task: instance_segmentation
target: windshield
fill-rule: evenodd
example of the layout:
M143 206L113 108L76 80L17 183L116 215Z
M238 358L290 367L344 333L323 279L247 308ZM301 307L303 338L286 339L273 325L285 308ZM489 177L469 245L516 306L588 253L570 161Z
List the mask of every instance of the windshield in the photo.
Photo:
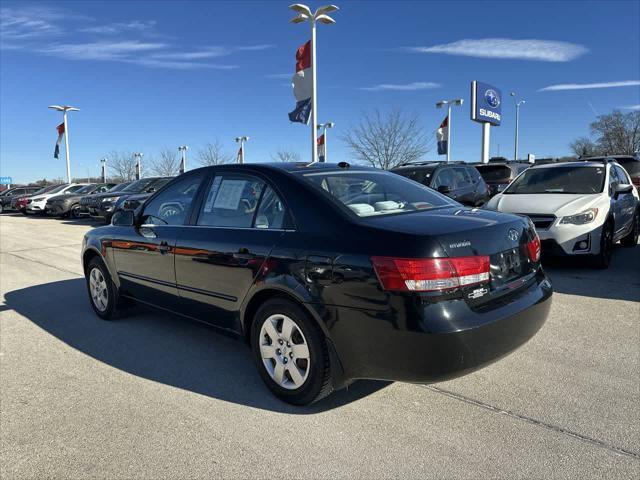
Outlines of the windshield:
M387 172L365 171L334 171L330 172L305 173L302 177L321 190L335 202L345 206L359 217L366 217L425 210L450 205L459 205L453 201L429 188L402 176Z
M138 193L142 192L147 189L149 185L150 185L158 179L156 178L146 178L135 181L131 183L120 191L125 192L134 193Z
M58 186L50 190L46 191L46 193L51 193L49 194L57 193L66 188L67 186L67 184L61 184L63 185L58 185Z
M478 166L476 167L485 181L486 182L506 181L508 182L511 176L511 170L509 167L501 165L487 165L485 166Z
M80 188L73 193L75 193L80 194L93 192L92 191L97 188L97 186L95 185L88 185L81 188Z
M503 193L508 194L542 194L546 193L559 194L590 194L602 192L606 173L605 167L576 166L549 168L530 169L521 174Z
M121 184L117 184L110 188L107 192L114 192L123 191L126 187L130 185L130 183L123 183Z
M170 177L166 177L168 178L161 178L156 180L150 187L152 187L156 190L158 190L174 178Z

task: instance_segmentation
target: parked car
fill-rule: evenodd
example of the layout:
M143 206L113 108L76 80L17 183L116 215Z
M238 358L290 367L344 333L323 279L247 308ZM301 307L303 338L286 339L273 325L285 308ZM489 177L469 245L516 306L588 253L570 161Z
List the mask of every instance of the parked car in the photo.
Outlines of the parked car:
M116 183L105 183L101 184L89 184L79 189L72 193L65 193L51 197L47 200L45 209L48 214L63 217L69 216L73 218L80 218L82 215L80 201L82 197L96 193L103 193L114 187Z
M13 210L12 205L13 199L34 193L41 188L37 186L20 186L4 190L0 195L0 214L5 213L3 212Z
M54 196L62 194L70 194L89 184L83 183L72 183L68 184L63 184L58 187L53 189L42 195L31 196L27 201L27 205L26 212L32 214L37 214L44 215L46 212L46 203L48 199Z
M620 241L625 246L637 245L640 220L639 196L626 171L612 158L600 161L574 162L535 166L522 173L505 191L491 199L486 207L501 212L519 213L528 216L533 222L542 241L543 250L560 255L591 255L599 268L609 267L614 242Z
M26 208L29 200L33 197L47 193L59 187L59 185L49 185L41 188L32 194L13 197L11 204L11 209L15 210L25 215L26 215Z
M527 169L533 165L526 162L507 162L505 163L474 164L476 168L488 186L490 196L493 196L502 191L523 171Z
M121 191L133 182L126 182L124 183L120 183L114 184L114 186L104 192L96 192L86 195L82 196L80 200L80 212L79 212L81 216L86 216L90 215L89 207L94 205L95 201L99 198L102 193L113 193Z
M201 168L180 175L146 201L142 208L117 212L111 225L89 231L83 239L82 258L90 304L99 318L112 319L125 299L137 300L216 326L249 342L262 379L277 397L294 404L308 404L360 377L423 383L443 381L474 371L503 357L530 339L546 321L553 291L539 263L539 240L530 221L524 217L465 207L439 193L393 173L365 167L319 163L309 164L235 164Z
M172 177L148 177L132 182L121 190L108 192L98 195L92 195L87 206L91 217L102 219L106 223L110 223L117 202L134 194L147 193L153 193L171 180Z
M489 198L487 185L478 172L473 166L462 162L429 162L427 163L410 163L391 169L391 171L411 179L436 190L465 205L472 206L483 206Z

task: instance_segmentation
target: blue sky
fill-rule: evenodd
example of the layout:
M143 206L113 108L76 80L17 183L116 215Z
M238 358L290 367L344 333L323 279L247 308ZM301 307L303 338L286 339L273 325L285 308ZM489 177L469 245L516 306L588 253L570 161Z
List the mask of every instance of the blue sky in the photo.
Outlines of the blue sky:
M289 2L130 1L126 2L2 2L0 65L0 176L12 176L15 182L65 176L64 155L58 161L52 158L60 114L46 108L51 104L77 105L82 111L70 115L72 173L76 176L99 172L99 159L112 150L139 151L152 158L163 146L189 145L190 166L196 166L195 154L205 143L218 139L235 155L234 137L248 134L247 161L267 161L277 149L291 150L309 158L309 126L289 123L287 113L295 106L290 84L296 48L308 39L308 26L290 24ZM640 2L358 2L342 0L334 17L338 23L318 27L318 120L336 122L328 143L331 162L351 158L338 136L358 121L359 114L377 108L383 111L396 107L418 114L422 125L433 132L446 115L434 106L439 99L463 97L467 103L454 111L452 156L455 160L478 161L482 126L469 120L469 83L474 79L494 84L505 93L515 90L526 102L521 111L520 152L542 157L569 154L568 142L586 134L596 114L640 108ZM513 155L514 107L505 95L502 126L492 129L491 154ZM426 157L436 158L435 148Z

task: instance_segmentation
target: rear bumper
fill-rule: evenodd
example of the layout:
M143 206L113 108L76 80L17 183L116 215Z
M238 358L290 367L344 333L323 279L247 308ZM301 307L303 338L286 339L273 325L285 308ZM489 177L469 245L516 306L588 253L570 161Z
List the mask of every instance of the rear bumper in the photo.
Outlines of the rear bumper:
M336 322L330 327L330 333L347 379L363 378L421 383L433 383L458 377L470 373L494 362L507 355L528 341L542 326L547 318L551 303L552 287L541 270L533 282L514 294L510 300L502 299L499 305L485 306L481 309L472 309L461 299L428 304L406 300L404 305L395 306L392 302L388 310L372 311L357 310L344 307L335 307Z

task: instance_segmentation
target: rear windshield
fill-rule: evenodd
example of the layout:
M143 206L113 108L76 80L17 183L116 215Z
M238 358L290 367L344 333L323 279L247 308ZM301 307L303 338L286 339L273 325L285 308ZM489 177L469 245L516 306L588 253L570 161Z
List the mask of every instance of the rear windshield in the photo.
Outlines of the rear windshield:
M548 168L530 169L521 174L503 193L508 194L542 194L546 193L561 194L588 194L599 193L603 191L605 176L606 172L605 167L575 166L563 166L555 168Z
M329 196L331 200L347 208L359 217L366 217L420 211L450 205L458 205L457 203L427 187L401 176L389 172L365 171L335 171L333 172L318 172L302 174L302 177Z
M618 158L617 161L630 175L636 175L640 174L640 161L632 158Z
M511 170L509 167L502 165L488 165L484 166L478 166L476 167L485 181L491 182L494 181L506 180L510 179L511 175Z

